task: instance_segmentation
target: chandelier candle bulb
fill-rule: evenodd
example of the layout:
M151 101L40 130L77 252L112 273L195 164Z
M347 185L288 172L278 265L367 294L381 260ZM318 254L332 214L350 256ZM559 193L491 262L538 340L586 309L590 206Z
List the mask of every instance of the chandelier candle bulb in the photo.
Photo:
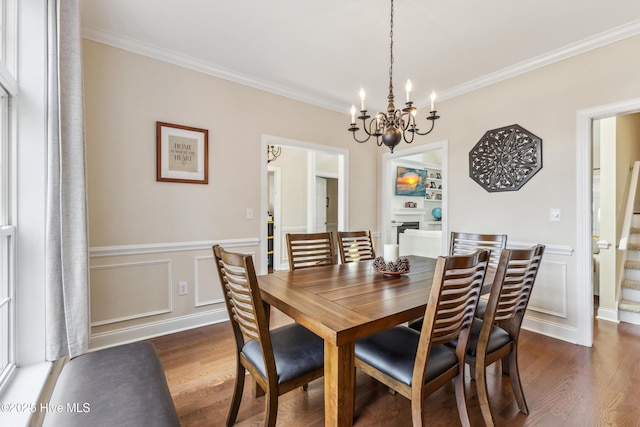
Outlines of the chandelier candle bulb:
M405 90L406 88L406 101L408 104L411 100L410 99L410 93L412 89L412 84L410 80L408 78L406 85Z
M361 101L361 111L365 111L365 92L363 88L362 87L359 93Z
M431 112L436 111L435 109L435 105L436 95L435 91L432 91L430 98L431 100Z
M351 112L351 124L354 124L355 126L356 120L356 110L355 105L352 105L350 112Z

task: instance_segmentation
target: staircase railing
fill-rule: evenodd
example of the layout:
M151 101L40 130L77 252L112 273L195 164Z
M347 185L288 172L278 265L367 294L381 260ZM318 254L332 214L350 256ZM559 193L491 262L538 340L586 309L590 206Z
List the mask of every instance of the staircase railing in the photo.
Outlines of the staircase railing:
M632 225L632 221L636 200L636 196L638 185L638 180L640 176L640 161L636 161L633 166L630 183L623 223L619 245L619 250L626 251Z

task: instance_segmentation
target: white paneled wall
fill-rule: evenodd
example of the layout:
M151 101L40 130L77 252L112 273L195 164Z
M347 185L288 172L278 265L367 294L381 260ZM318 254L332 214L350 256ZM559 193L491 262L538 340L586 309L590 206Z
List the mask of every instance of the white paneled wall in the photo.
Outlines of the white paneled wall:
M91 320L92 332L90 348L95 349L167 334L227 320L227 314L211 247L218 244L233 251L255 255L259 242L257 238L232 240L173 244L137 245L91 248L90 272ZM187 282L187 295L179 295L179 282Z

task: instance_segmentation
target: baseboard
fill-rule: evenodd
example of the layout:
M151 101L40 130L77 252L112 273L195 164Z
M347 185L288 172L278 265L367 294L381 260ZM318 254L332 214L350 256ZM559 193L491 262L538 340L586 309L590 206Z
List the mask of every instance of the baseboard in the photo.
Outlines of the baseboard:
M618 312L617 310L613 309L608 309L600 307L599 307L597 311L597 315L596 318L600 320L604 320L609 321L616 323L619 323Z
M138 326L130 327L92 335L90 342L90 351L96 350L122 344L144 340L156 337L222 322L228 320L227 310L223 308L180 317L158 322L148 323Z
M578 343L578 332L577 328L558 324L539 319L526 316L523 321L522 325L522 329L565 341L572 343Z

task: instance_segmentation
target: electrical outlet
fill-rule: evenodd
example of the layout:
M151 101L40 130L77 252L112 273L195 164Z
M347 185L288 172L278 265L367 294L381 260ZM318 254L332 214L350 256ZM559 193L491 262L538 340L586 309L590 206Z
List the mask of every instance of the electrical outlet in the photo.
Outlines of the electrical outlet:
M252 208L247 208L246 211L246 219L248 220L252 220L254 217L254 213Z
M179 282L179 295L187 295L188 293L188 282Z
M561 220L561 209L556 208L552 208L551 210L550 208L550 213L549 220L552 222L560 222Z

